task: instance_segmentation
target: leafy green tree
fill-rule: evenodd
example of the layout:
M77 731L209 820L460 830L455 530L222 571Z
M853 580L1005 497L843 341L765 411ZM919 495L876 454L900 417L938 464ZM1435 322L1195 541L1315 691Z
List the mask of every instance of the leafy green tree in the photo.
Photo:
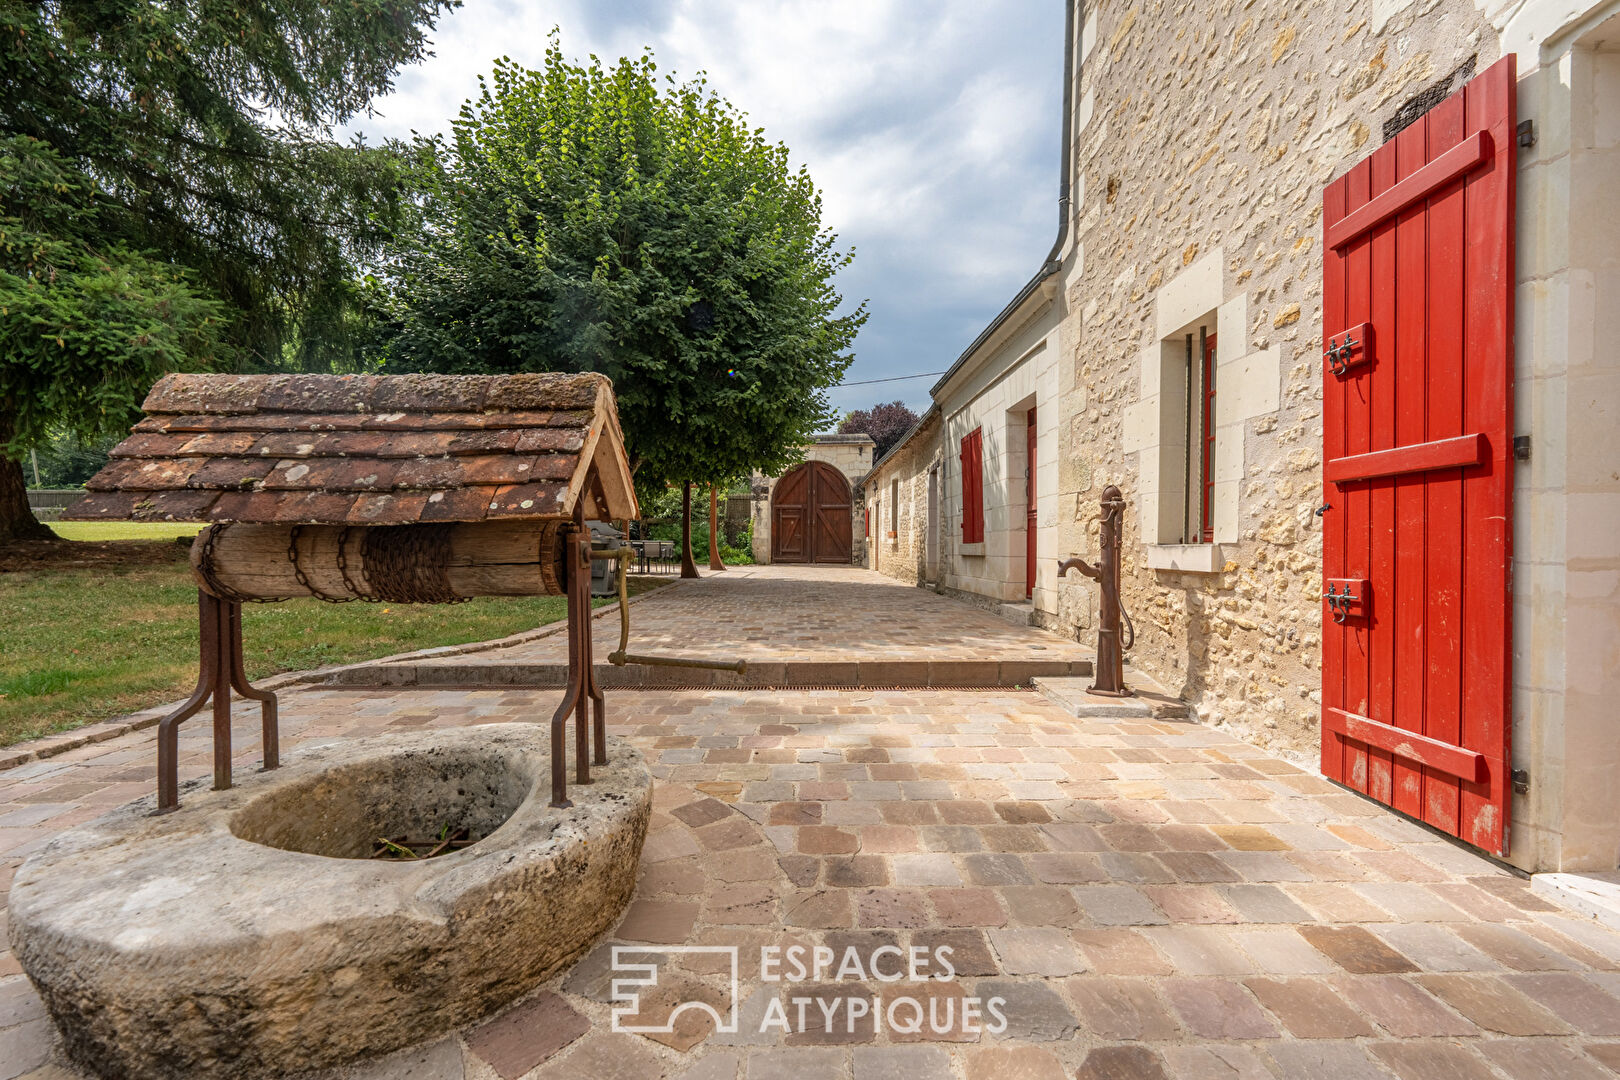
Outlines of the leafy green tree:
M336 144L330 132L388 89L397 66L424 56L427 30L456 0L188 0L0 0L0 336L0 540L41 533L23 501L20 457L54 425L91 437L123 427L149 383L166 370L189 367L266 368L288 363L320 367L346 362L355 335L354 263L382 239L397 219L404 163L389 150Z
M32 481L34 468L38 469L39 481L33 486L54 489L78 487L108 463L110 451L118 440L118 435L87 439L70 431L56 431L32 453L32 461L24 462L25 476Z
M418 227L402 235L377 284L386 369L462 372L593 370L611 376L639 484L726 484L756 468L771 473L794 461L806 440L833 417L825 394L850 364L848 349L866 317L864 304L844 314L832 279L851 259L821 225L821 198L805 169L792 170L786 146L771 143L702 81L659 80L651 54L612 65L567 63L554 36L541 71L500 60L476 99L464 105L448 139L419 139L414 149L421 174Z

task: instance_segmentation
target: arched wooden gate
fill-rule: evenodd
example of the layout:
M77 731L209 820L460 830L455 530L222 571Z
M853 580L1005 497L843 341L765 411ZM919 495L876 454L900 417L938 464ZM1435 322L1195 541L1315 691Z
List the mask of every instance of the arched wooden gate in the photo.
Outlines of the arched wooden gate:
M771 555L773 563L850 564L852 550L852 525L851 494L848 482L839 471L826 463L811 461L794 468L779 480L772 495Z

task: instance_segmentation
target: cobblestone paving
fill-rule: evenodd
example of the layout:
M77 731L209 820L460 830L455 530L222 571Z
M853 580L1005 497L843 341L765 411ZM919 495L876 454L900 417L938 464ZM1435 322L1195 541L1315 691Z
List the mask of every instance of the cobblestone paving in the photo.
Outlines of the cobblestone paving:
M632 651L692 657L746 657L750 662L778 660L822 661L985 660L1089 660L1091 649L1036 628L1017 626L971 604L899 583L869 570L853 568L772 566L737 567L656 593L632 606ZM566 639L561 635L468 657L479 663L566 660ZM596 620L596 647L600 656L617 647L620 622L610 614Z
M1620 1067L1620 936L1531 894L1525 881L1359 798L1219 732L1188 723L1077 721L1033 694L1014 692L645 692L610 694L610 719L647 757L659 779L637 895L617 929L570 970L502 1015L439 1042L343 1074L347 1077L485 1080L682 1077L695 1080L955 1078L1487 1078L1586 1080ZM153 743L141 732L0 773L0 888L20 861L58 831L150 790ZM398 693L313 690L283 696L285 742L548 716L557 693L499 691ZM729 962L723 953L657 952L675 946L739 946L741 1030L727 1034L694 1010L679 1015L670 1032L648 1036L611 1031L609 949L617 943L663 960L661 980L635 1018L656 1025L682 999L726 1005ZM40 1005L9 954L0 954L0 1079L62 1080ZM761 947L825 946L839 965L852 946L861 968L793 983L761 981ZM207 725L196 725L183 742L183 777L207 774ZM870 969L881 947L896 947L875 965L891 975L920 948L922 982L875 980ZM254 761L253 712L241 711L242 768ZM775 997L791 1030L758 1030ZM943 1021L909 1034L914 1007ZM992 997L1007 1028L992 1034ZM935 962L949 945L952 979Z

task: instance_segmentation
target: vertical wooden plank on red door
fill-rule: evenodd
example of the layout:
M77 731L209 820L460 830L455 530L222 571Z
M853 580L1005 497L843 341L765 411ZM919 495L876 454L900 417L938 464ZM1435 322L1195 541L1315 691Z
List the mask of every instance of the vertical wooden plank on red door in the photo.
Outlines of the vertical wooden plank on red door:
M1026 415L1026 512L1025 516L1026 598L1031 598L1036 581L1037 557L1037 502L1036 490L1037 418L1036 407L1032 405Z
M1344 627L1332 621L1322 604L1322 706L1344 707ZM1324 484L1322 502L1331 508L1322 516L1324 578L1343 577L1344 543L1343 497L1336 486ZM1326 246L1324 238L1323 337L1339 333L1346 324L1344 309L1345 258L1342 252ZM1344 385L1323 364L1323 450L1325 462L1344 455ZM1325 722L1320 729L1322 774L1329 779L1346 782L1346 741L1337 737ZM1347 178L1342 177L1323 190L1323 230L1345 217Z
M1463 351L1467 369L1462 400L1464 431L1487 433L1491 451L1486 464L1463 470L1463 598L1461 744L1486 756L1490 768L1486 781L1460 783L1460 837L1492 852L1505 853L1510 799L1506 765L1509 759L1510 663L1511 480L1513 295L1512 221L1516 165L1515 58L1511 53L1469 84L1464 95L1466 132L1489 129L1496 152L1492 163L1469 176L1464 187L1466 300Z
M1370 240L1371 305L1369 323L1385 332L1374 334L1374 351L1361 384L1368 397L1371 451L1386 450L1399 445L1395 437L1396 391L1394 344L1388 331L1394 325L1397 300L1396 221L1390 220L1373 231ZM1393 724L1394 640L1389 630L1392 611L1374 600L1359 622L1368 657L1368 711L1363 714L1380 723ZM1368 578L1382 593L1394 579L1394 484L1386 479L1368 485L1369 540ZM1368 746L1368 795L1386 803L1393 802L1393 757L1390 751ZM1370 156L1370 193L1374 198L1395 185L1395 145L1387 144Z
M1428 509L1428 563L1426 703L1424 735L1456 745L1461 733L1461 660L1463 496L1461 469L1430 472L1426 478ZM1427 441L1463 435L1463 397L1465 389L1464 323L1465 266L1464 195L1460 179L1429 198L1429 282L1427 332ZM1458 778L1425 766L1423 820L1451 834L1458 834L1460 795ZM1464 139L1463 96L1454 94L1429 112L1427 130L1427 157L1432 160Z
M1422 734L1426 659L1425 635L1426 593L1426 521L1425 478L1420 475L1396 477L1393 485L1395 543L1392 587L1385 591L1391 605L1386 614L1393 629L1394 661L1393 724ZM1396 445L1416 445L1425 441L1426 381L1427 222L1426 203L1421 202L1397 219L1395 276L1398 285L1393 333L1393 365L1383 378L1394 383ZM1416 818L1422 815L1423 774L1420 766L1398 755L1393 762L1393 807ZM1426 118L1422 116L1394 139L1396 179L1404 179L1426 164Z
M1363 482L1341 489L1345 533L1342 577L1369 578L1370 516L1370 490ZM1372 364L1357 365L1342 381L1345 441L1343 453L1351 456L1371 451ZM1369 635L1366 620L1353 618L1343 624L1344 674L1344 708L1363 717L1369 714ZM1346 249L1344 322L1337 330L1371 320L1371 233L1354 240ZM1345 783L1361 792L1369 792L1369 760L1367 747L1362 742L1346 742ZM1354 212L1371 198L1371 161L1362 160L1347 173L1347 211Z

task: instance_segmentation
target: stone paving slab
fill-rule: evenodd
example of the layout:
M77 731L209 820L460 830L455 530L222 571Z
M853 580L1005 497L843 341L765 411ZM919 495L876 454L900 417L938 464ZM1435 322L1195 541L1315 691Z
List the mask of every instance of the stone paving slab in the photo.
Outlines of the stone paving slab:
M1032 627L1015 625L984 608L899 583L871 571L852 567L771 566L736 567L652 593L632 608L631 652L687 658L748 661L748 676L683 669L602 667L606 685L843 686L1026 685L1038 675L1090 675L1093 651L1078 642ZM351 670L334 680L355 686L369 679L371 685L561 685L567 640L559 634L469 656ZM620 625L614 608L594 619L594 647L600 659L618 647Z
M611 728L640 746L659 780L636 896L618 927L568 971L500 1015L424 1047L341 1073L348 1078L794 1078L1232 1077L1600 1077L1620 1067L1620 934L1537 894L1509 871L1254 747L1198 725L1150 719L1077 720L1031 692L644 691L609 696ZM139 731L0 773L0 876L3 889L20 860L59 831L150 790L152 733ZM559 696L552 691L351 691L313 688L283 696L286 745L397 730L546 718ZM0 953L0 1079L62 1080L40 1004L8 953ZM612 946L626 946L658 968L659 983L629 1015L658 1027L682 1001L729 1007L730 954L737 947L739 1031L720 1031L707 1015L688 1009L661 1033L614 1032ZM182 740L182 777L208 774L207 725L192 725ZM255 713L238 715L239 768L253 767ZM784 959L792 946L805 947L805 979L795 981ZM834 960L814 972L816 947Z

